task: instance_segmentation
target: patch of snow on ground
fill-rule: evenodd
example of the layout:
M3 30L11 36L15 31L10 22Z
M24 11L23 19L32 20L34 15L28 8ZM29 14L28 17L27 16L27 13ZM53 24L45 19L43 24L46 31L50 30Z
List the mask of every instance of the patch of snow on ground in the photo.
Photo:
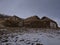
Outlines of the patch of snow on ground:
M49 33L48 32L46 33L39 31L35 32L37 31L34 32L34 31L30 33L29 32L23 33L13 33L5 35L3 35L1 40L0 41L0 45L36 45L38 43L45 45L60 45L60 35L56 33L51 33L53 32Z

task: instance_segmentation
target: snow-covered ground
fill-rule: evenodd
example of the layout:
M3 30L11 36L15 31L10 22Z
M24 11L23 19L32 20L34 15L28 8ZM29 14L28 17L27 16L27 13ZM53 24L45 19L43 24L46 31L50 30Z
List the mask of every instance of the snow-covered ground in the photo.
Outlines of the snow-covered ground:
M0 45L35 45L39 44L44 45L60 45L60 32L58 31L51 31L53 30L49 31L44 31L31 29L29 31L25 31L16 33L13 33L5 35L6 34L2 35L2 38L0 40Z

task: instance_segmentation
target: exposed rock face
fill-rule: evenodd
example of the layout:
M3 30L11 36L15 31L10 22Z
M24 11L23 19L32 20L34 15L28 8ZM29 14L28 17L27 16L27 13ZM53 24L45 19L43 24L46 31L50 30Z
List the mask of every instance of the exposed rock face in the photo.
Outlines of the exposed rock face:
M41 18L41 19L37 16L32 16L25 19L20 18L14 15L15 16L9 16L2 14L0 14L0 27L5 27L3 26L12 27L10 26L15 27L23 27L36 28L57 28L58 26L56 22L49 18L44 16L44 17Z
M42 19L41 19L37 16L34 16L30 17L25 20L24 21L24 26L26 27L39 28L57 28L58 26L56 22L51 19L47 17L42 17Z
M38 28L42 25L40 25L41 23L40 18L37 16L33 16L31 17L30 17L24 20L24 26L27 27Z
M10 27L16 27L20 26L21 23L20 23L23 19L18 17L14 15L15 16L9 16L2 14L0 14L0 27L7 27L5 26Z
M27 18L26 17L25 21L34 21L39 20L41 19L37 16L32 16Z
M46 24L46 27L54 28L58 28L58 24L53 20L49 18L44 16L44 18L43 16L41 20L46 23L43 24Z

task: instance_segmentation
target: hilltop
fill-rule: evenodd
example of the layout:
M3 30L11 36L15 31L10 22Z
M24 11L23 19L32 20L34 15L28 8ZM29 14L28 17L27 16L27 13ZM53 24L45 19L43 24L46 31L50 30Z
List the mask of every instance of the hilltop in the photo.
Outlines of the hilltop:
M45 16L40 19L40 17L36 16L37 15L29 17L25 19L19 17L15 15L11 16L6 15L2 14L0 14L0 27L21 27L34 28L58 28L58 26L57 22Z

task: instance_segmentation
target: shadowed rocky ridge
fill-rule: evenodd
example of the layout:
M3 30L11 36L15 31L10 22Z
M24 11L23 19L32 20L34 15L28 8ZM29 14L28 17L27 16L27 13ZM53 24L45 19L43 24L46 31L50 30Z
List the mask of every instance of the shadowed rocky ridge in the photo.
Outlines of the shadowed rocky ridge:
M45 16L40 19L39 17L35 15L36 16L32 16L25 19L19 17L15 15L11 16L6 15L2 14L0 14L0 27L22 27L35 28L58 28L58 26L57 22Z

